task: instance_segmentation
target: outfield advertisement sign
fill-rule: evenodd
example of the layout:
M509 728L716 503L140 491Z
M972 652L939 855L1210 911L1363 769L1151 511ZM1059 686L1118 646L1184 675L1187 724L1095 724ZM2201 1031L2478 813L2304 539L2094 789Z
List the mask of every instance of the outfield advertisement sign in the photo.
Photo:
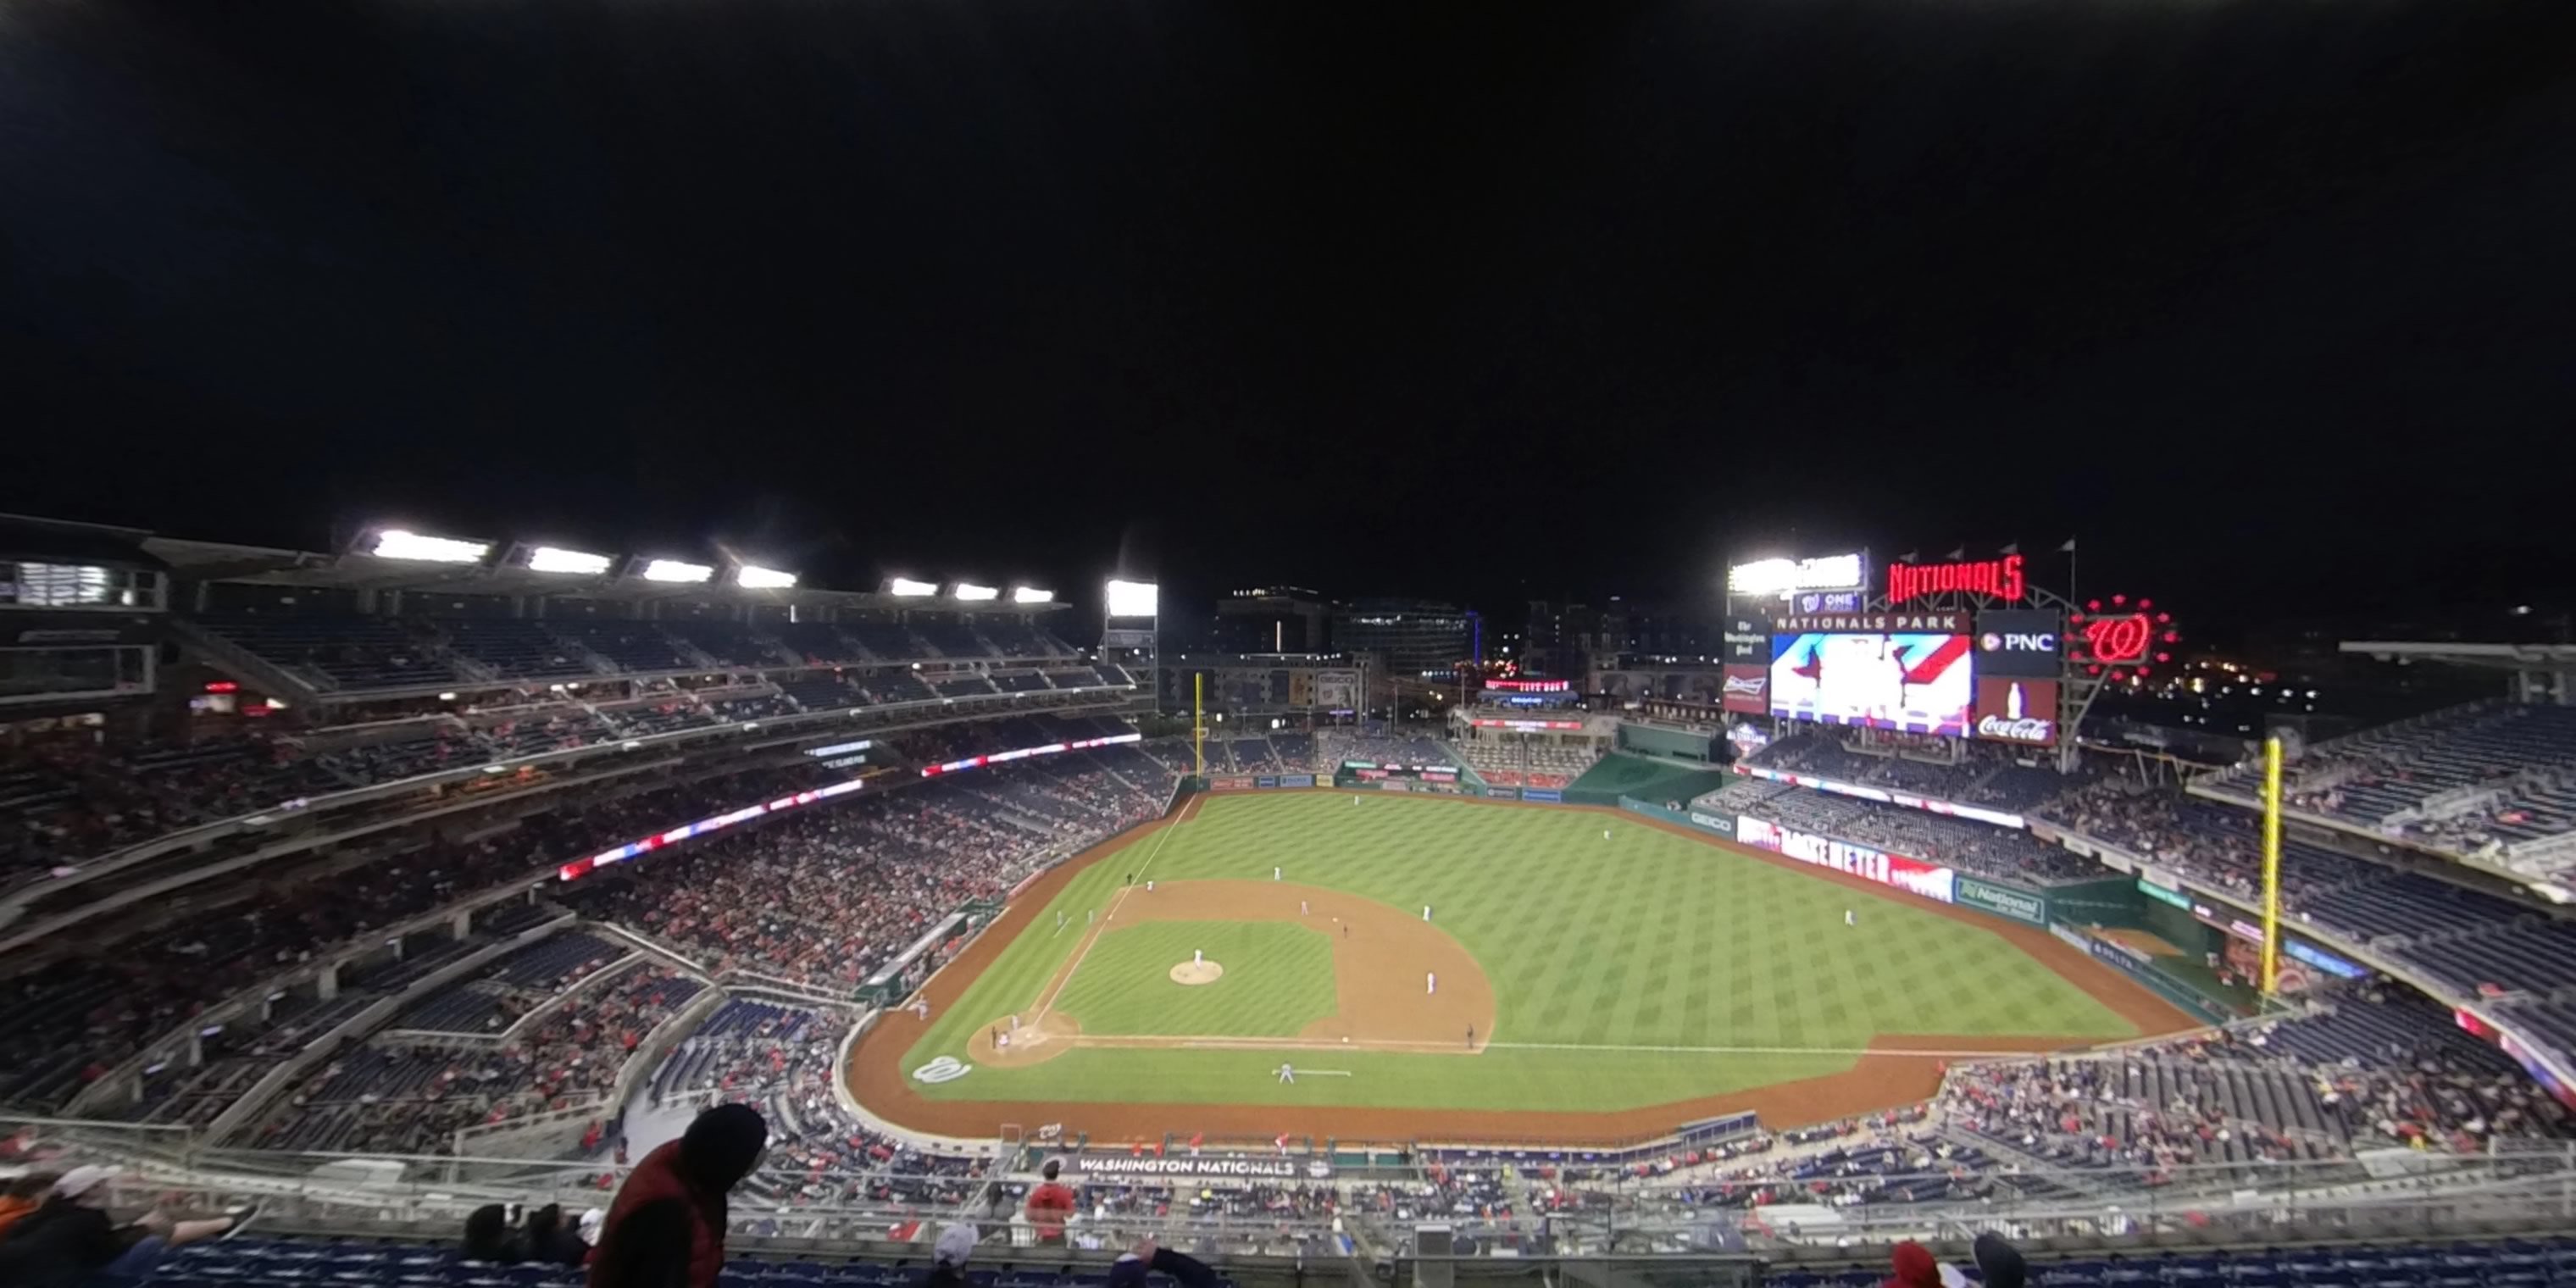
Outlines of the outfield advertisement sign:
M1261 775L1255 777L1253 784L1256 789L1271 789L1279 787L1282 783L1277 775Z
M1776 852L1797 860L1852 875L1946 903L1953 903L1955 875L1951 869L1904 856L1891 854L1868 847L1809 834L1749 815L1737 818L1736 839L1741 843Z
M1725 835L1734 835L1737 831L1737 821L1735 817L1709 813L1704 811L1693 810L1688 813L1689 822L1705 829Z
M1990 880L1961 875L1956 878L1954 892L1958 904L2029 925L2043 927L2048 924L2048 900L2044 895Z
M2154 968L2151 955L2107 939L2087 938L2084 944L2092 956L2151 988L2166 999L2215 1023L2225 1024L2240 1018L2227 1008L2169 978Z
M1564 799L1562 790L1550 789L1524 788L1521 792L1521 798L1528 801L1548 803L1562 803Z
M1317 785L1315 776L1311 774L1280 775L1278 785L1283 788L1311 788Z
M1237 791L1291 788L1311 788L1317 785L1316 776L1311 774L1267 775L1214 777L1209 780L1210 791Z
M1191 1156L1156 1156L1088 1151L1079 1158L1079 1171L1083 1178L1110 1181L1176 1180L1197 1183L1254 1183L1331 1179L1334 1169L1324 1160L1236 1154L1210 1154Z
M1520 788L1508 786L1488 786L1485 790L1485 794L1488 798L1499 799L1517 799L1520 795Z
M1210 784L1212 790L1223 791L1238 791L1251 789L1254 785L1254 779L1240 776L1212 777Z

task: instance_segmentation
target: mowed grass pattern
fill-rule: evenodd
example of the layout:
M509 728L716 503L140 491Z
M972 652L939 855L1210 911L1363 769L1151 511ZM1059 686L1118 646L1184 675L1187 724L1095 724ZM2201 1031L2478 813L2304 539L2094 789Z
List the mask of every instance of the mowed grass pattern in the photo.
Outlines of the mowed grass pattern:
M1052 1008L1079 1020L1085 1034L1292 1037L1310 1023L1333 1015L1336 1001L1330 941L1321 932L1282 922L1179 922L1148 922L1105 932L1084 958ZM1206 985L1182 985L1169 978L1173 965L1190 960L1195 949L1225 968L1222 977Z
M1423 905L1474 954L1494 983L1499 1011L1491 1049L1474 1057L1356 1052L1332 1057L1356 1076L1288 1087L1261 1082L1276 1054L1079 1049L1035 1067L977 1070L967 1079L915 1088L933 1098L1240 1102L1570 1110L1631 1108L1842 1071L1877 1034L2119 1039L2136 1031L2115 1013L1986 929L1605 813L1398 796L1288 792L1208 798L1191 820L1148 837L1077 876L1050 906L1069 920L1061 933L1043 913L906 1056L908 1069L941 1054L965 1058L965 1039L980 1022L1028 1007L1080 940L1086 911L1107 909L1124 874L1144 872L1159 880L1268 879L1275 864L1288 880L1344 890L1417 914Z

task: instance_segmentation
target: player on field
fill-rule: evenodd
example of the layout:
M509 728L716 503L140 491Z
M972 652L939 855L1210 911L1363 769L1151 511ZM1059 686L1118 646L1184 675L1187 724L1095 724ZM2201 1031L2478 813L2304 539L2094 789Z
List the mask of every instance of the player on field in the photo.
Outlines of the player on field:
M1284 1062L1275 1072L1279 1082L1286 1084L1294 1084L1295 1078L1292 1064Z
M1847 927L1856 927L1856 914L1854 910L1847 908L1845 914L1845 923Z

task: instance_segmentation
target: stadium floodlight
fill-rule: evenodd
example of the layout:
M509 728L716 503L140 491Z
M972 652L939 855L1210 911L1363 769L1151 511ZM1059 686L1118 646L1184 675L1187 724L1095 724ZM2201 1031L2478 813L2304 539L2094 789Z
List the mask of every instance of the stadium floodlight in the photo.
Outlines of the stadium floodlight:
M795 587L798 579L795 574L744 563L737 568L735 576L736 586L747 589L785 589Z
M926 597L936 595L938 588L935 584L897 576L889 579L886 585L887 594L899 597Z
M421 535L398 529L386 529L379 532L369 553L380 558L447 563L477 563L488 555L491 548L489 543Z
M961 582L953 586L953 596L960 601L975 602L996 600L1000 593L997 588Z
M1727 590L1736 595L1786 597L1798 591L1866 589L1865 554L1857 552L1799 560L1777 558L1736 565L1729 569Z
M1106 616L1113 618L1158 617L1158 588L1156 584L1113 579L1106 584Z
M672 583L702 583L711 579L715 571L712 566L667 559L653 559L646 564L641 575L645 580Z
M1054 592L1025 586L1013 587L1011 594L1012 602L1016 604L1045 604L1052 603L1054 599Z
M612 559L608 556L549 546L537 546L531 552L527 567L536 572L594 575L605 573L612 565Z

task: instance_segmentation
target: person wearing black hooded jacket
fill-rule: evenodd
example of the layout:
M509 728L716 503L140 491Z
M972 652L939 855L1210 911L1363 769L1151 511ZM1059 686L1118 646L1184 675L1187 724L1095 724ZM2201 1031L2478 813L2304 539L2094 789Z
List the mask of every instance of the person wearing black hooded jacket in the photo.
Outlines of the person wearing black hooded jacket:
M701 1112L681 1138L650 1151L629 1175L610 1206L588 1275L588 1288L714 1288L723 1266L728 1192L756 1167L766 1146L766 1125L757 1112L743 1105L726 1104Z

